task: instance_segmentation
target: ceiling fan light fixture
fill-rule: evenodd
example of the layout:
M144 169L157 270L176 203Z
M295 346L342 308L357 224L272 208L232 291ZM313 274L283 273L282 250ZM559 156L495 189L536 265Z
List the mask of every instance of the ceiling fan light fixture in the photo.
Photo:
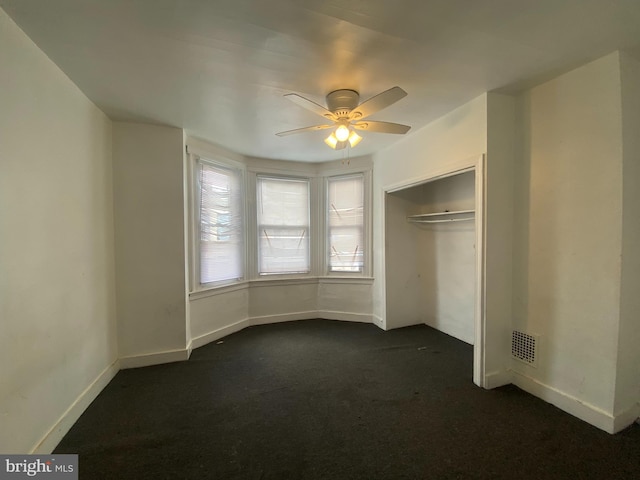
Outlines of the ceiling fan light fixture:
M336 130L335 132L335 136L338 141L343 142L349 139L350 135L350 131L348 127L344 125L340 125Z
M353 130L348 138L348 140L351 147L351 148L355 147L362 139L363 138L354 131Z
M335 133L330 133L332 134L323 141L330 147L334 149L336 148L338 141L338 140L334 134Z

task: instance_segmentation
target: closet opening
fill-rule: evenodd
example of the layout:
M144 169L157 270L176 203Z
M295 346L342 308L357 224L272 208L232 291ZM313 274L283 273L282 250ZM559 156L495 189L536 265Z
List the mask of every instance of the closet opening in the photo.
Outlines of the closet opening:
M483 350L484 345L483 292L483 197L482 158L472 166L442 174L385 190L385 283L386 327L390 329L419 324L424 324L474 346L473 382L484 387Z

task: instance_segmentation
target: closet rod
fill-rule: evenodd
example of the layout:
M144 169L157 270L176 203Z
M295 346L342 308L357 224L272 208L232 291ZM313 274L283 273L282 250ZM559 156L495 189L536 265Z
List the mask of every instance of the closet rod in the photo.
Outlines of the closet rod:
M439 212L429 213L423 214L411 215L407 218L422 218L438 216L448 216L464 214L471 214L475 213L475 210L461 210L457 211L451 211Z
M474 220L474 217L470 217L466 218L454 218L450 219L430 220L408 218L409 223L441 223L458 222L465 221Z

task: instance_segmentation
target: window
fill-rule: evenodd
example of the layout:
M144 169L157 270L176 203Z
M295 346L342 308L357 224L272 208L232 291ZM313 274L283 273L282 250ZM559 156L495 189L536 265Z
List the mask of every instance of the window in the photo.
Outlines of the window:
M327 230L329 250L329 272L362 272L364 265L364 178L362 174L328 178L328 223Z
M334 162L322 166L295 162L290 166L266 162L238 161L226 157L215 149L209 149L195 141L188 150L191 184L189 190L189 223L190 289L198 299L200 291L233 285L234 290L239 282L267 281L280 278L306 278L327 275L346 277L366 277L371 274L371 241L370 206L372 169L369 160L365 159L346 168Z
M201 160L197 162L199 230L199 262L200 284L205 284L242 279L244 275L243 261L244 255L243 208L242 174L240 170L214 165Z
M258 274L309 273L310 269L309 240L310 210L309 180L302 179L281 178L258 176L257 181L258 267Z

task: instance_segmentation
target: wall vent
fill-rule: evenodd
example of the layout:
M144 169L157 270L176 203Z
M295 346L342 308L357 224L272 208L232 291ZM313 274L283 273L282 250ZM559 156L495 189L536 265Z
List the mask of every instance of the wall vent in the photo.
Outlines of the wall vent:
M537 367L537 352L538 336L514 330L512 333L512 338L511 353L512 357L530 366Z

